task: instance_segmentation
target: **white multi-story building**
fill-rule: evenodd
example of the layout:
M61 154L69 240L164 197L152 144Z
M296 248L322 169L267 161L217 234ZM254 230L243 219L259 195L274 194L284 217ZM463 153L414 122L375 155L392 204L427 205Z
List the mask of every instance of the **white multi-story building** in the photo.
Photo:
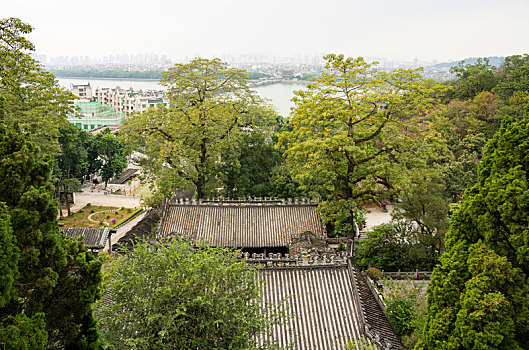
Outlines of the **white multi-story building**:
M92 99L93 95L92 88L89 82L86 84L70 84L70 89L72 93L79 97L81 99Z
M135 91L131 88L127 90L118 87L114 88L96 88L93 95L94 101L100 102L112 106L116 112L122 112L126 115L136 112L143 112L149 108L162 103L167 106L167 101L164 92L155 90L141 91Z

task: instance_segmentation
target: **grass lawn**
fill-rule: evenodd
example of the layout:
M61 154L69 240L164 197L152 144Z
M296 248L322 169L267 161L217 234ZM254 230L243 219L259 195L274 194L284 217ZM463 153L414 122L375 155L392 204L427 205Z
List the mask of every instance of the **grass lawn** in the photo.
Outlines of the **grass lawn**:
M135 209L107 206L97 206L87 205L82 208L68 217L60 218L59 222L65 223L63 227L70 228L88 228L91 224L93 228L99 228L113 225L119 223L123 220L132 215Z

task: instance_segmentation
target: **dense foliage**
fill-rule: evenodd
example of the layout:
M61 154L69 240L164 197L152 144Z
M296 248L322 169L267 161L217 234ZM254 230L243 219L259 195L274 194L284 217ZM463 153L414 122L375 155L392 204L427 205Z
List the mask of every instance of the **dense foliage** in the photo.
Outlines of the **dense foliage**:
M424 281L401 280L393 280L387 279L382 282L384 287L382 292L386 306L386 313L397 335L406 349L410 349L414 347L422 334L426 318L426 308L427 304L426 295L426 285Z
M90 156L89 160L95 172L99 173L106 187L110 179L114 178L118 178L121 173L127 164L124 147L120 139L111 133L108 128L96 134L91 140L88 152Z
M485 348L517 349L529 347L529 285L526 280L529 269L529 205L529 181L527 173L529 166L529 109L524 118L517 120L510 118L505 119L500 130L487 145L479 170L478 182L464 196L459 209L452 218L450 228L446 236L446 252L435 269L429 290L428 317L425 336L419 348L444 348L459 349L480 347Z
M100 271L101 264L84 247L83 243L66 238L60 232L56 222L57 208L53 195L54 190L51 181L51 163L42 156L38 147L28 140L17 124L11 125L6 121L0 105L0 227L2 231L0 263L2 279L0 306L0 346L7 349L50 348L93 349L99 345L99 337L95 320L92 315L92 303L99 297Z
M327 55L326 71L319 77L307 85L307 89L298 91L295 100L296 105L292 113L291 128L280 135L280 140L286 148L286 158L291 167L294 179L312 196L323 198L320 209L325 222L333 224L336 231L342 234L350 233L360 216L359 211L363 203L392 197L401 187L409 166L419 166L418 158L428 153L420 121L435 100L435 92L439 87L422 79L417 71L398 70L388 73L376 70L373 63L367 63L361 58L346 58L342 55Z
M161 192L169 196L179 189L195 188L198 198L217 193L217 189L222 188L224 163L229 162L236 167L240 165L238 159L233 160L233 156L238 153L242 135L259 131L269 136L271 112L263 103L248 87L248 80L244 72L238 69L229 68L227 64L219 60L196 59L187 64L177 64L164 73L161 82L168 90L169 106L161 106L127 119L123 128L123 134L129 145L145 154L144 168L154 177Z
M256 336L269 329L269 325L280 321L280 316L261 304L261 284L255 275L256 271L237 261L234 252L228 249L205 247L196 248L180 239L176 239L172 242L162 242L155 246L145 243L140 243L109 266L108 294L110 298L109 302L101 304L99 311L102 321L102 330L109 341L118 349L140 348L145 349L247 349L256 347Z
M99 335L92 312L92 303L99 297L100 273L101 262L85 249L83 243L64 237L57 225L57 202L53 198L54 190L51 179L52 159L61 154L58 138L60 128L69 125L64 117L72 110L71 94L57 86L53 76L43 70L30 56L28 52L33 49L33 45L23 37L33 28L15 18L0 20L0 239L0 347L4 349L35 349L39 348L94 349L100 346Z

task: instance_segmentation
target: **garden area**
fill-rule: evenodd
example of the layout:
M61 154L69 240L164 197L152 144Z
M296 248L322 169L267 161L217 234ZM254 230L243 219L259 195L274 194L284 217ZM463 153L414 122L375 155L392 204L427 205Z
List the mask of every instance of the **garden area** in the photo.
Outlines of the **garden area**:
M114 227L118 226L137 214L141 209L107 206L92 206L89 202L88 204L76 212L66 217L60 217L59 222L63 223L63 227L68 228L91 228Z

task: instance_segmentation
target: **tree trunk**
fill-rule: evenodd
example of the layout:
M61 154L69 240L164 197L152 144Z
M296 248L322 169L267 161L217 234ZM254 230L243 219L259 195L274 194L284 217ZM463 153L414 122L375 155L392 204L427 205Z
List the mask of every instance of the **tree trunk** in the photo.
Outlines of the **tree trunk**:
M201 146L200 144L201 149L200 160L198 168L199 169L199 173L198 178L196 184L195 182L197 189L197 199L202 199L204 195L204 191L203 193L205 183L206 171L206 164L207 146L206 148L207 141L204 137L201 141Z

